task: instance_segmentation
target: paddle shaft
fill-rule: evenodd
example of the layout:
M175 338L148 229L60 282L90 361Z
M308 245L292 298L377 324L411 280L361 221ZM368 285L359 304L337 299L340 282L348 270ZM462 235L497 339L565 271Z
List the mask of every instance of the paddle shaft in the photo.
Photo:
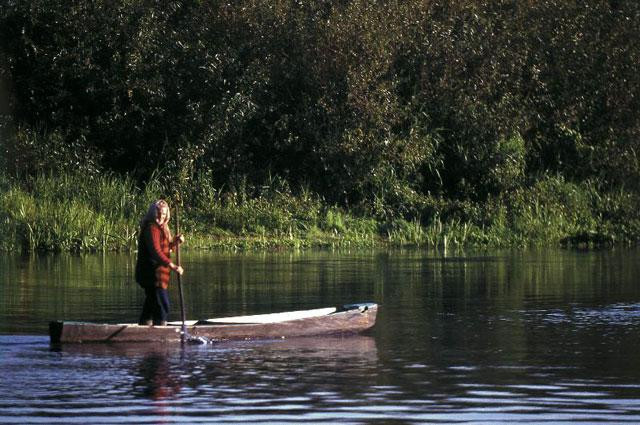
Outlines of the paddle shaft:
M178 272L177 277L179 292L180 306L181 310L182 330L182 336L181 336L183 343L187 336L186 323L185 324L186 319L185 310L184 299L181 276ZM178 204L176 203L175 211L176 229L176 237L179 237L180 233ZM176 264L179 268L181 266L180 255L180 243L179 239L175 245L176 255Z

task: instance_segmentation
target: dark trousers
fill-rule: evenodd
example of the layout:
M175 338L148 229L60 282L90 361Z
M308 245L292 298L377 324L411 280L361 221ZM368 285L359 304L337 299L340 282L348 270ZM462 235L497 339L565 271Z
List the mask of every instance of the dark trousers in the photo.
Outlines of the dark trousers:
M144 325L147 321L151 320L154 325L160 325L167 320L170 306L169 301L168 290L153 286L145 288L145 293L146 295L139 323L140 325Z

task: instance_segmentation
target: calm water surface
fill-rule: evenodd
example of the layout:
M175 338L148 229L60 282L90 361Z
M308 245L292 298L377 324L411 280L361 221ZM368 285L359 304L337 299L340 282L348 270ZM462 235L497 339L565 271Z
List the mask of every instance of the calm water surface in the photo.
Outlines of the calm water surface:
M315 308L371 300L380 304L377 327L364 336L312 338L255 342L221 343L207 346L113 345L90 344L50 347L46 334L48 320L56 319L116 322L136 321L144 295L132 281L134 258L125 255L1 257L0 267L0 423L398 423L640 423L640 250L617 250L597 252L579 252L562 250L446 253L427 251L353 252L322 252L255 254L184 253L187 317L200 318ZM179 318L176 292L172 292L175 319Z

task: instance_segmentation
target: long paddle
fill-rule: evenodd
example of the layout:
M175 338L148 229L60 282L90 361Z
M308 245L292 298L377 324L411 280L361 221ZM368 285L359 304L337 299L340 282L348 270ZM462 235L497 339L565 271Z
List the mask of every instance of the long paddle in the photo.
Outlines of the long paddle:
M184 346L185 341L191 344L205 344L209 342L205 337L194 337L188 334L186 326L185 306L181 276L178 272L177 277L181 311L181 319L182 323L181 328L181 342ZM176 236L180 235L179 230L179 217L178 204L176 203L175 211L176 227ZM178 242L175 247L176 251L176 262L177 266L181 266L180 255L180 242Z
M181 342L183 343L187 340L188 336L186 325L186 320L185 311L183 290L182 285L181 274L177 272L177 277L179 292L182 325L181 328ZM176 231L176 236L180 236L179 217L178 204L176 203L175 209ZM180 255L180 242L178 239L178 243L175 245L176 255L176 263L179 268L181 266Z

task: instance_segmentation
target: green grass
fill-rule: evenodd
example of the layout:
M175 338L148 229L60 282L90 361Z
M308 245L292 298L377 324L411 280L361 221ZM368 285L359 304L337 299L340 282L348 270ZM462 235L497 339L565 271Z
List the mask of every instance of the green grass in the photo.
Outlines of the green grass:
M244 189L222 193L214 189L210 181L201 175L189 192L183 189L181 222L187 237L186 248L243 250L260 249L349 248L389 246L417 246L446 249L451 247L478 246L498 247L558 244L561 240L579 244L581 238L629 243L635 243L640 235L640 201L637 196L621 191L603 194L590 184L577 185L558 178L548 177L527 188L522 188L503 196L490 199L483 204L449 202L440 200L429 203L428 215L408 219L398 218L384 220L361 216L324 202L305 188L295 193L280 182L272 182L255 192ZM41 176L21 184L0 177L0 249L31 251L102 251L135 250L138 222L152 200L169 195L157 181L141 189L130 179L109 175L90 178L69 174L57 177Z
M0 229L7 237L0 245L3 249L34 251L38 250L51 251L87 251L132 249L136 243L137 221L146 209L146 205L157 195L151 190L138 190L132 181L111 176L104 176L92 179L88 179L81 176L66 175L59 177L42 176L32 180L29 185L8 184L0 195Z

